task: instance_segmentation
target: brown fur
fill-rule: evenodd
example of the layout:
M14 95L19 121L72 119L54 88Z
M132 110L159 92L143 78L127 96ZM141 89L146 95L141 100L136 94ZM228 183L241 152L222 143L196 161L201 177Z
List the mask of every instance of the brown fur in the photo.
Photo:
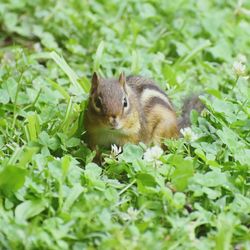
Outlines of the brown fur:
M160 144L160 140L164 138L173 138L178 137L178 130L176 120L176 116L174 112L168 109L164 106L157 104L152 107L152 109L148 111L148 119L147 134L149 135L149 139L148 141L149 143Z

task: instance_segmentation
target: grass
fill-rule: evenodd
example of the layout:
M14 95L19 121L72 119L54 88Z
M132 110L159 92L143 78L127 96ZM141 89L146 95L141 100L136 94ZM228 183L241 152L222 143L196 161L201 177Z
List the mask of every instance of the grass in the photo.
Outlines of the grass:
M0 243L1 249L93 249L214 249L218 250L239 249L250 249L250 146L250 92L249 88L250 28L250 4L246 1L184 0L168 1L81 1L76 0L46 1L39 0L7 1L0 2ZM151 163L142 158L146 150L145 145L126 145L118 159L108 152L103 167L92 162L95 153L88 149L82 139L82 117L88 96L91 75L94 70L105 77L116 76L123 70L126 74L138 74L155 79L170 97L179 114L184 98L195 93L203 93L202 100L207 109L200 115L192 111L192 131L199 139L194 140L188 136L175 140L166 140L167 150ZM233 71L233 63L241 60L244 73Z

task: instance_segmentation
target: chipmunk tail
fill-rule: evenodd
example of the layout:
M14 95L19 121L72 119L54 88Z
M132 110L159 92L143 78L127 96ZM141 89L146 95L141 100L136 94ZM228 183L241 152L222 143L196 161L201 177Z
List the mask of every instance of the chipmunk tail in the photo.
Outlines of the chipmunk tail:
M189 97L185 99L183 104L182 111L178 124L179 129L189 127L191 126L190 115L192 110L196 110L199 114L203 110L205 106L204 105L200 100L199 98L199 94L195 94L195 95Z

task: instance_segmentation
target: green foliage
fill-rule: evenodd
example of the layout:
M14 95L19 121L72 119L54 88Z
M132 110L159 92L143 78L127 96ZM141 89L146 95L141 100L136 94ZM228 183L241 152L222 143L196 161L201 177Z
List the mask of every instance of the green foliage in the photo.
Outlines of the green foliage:
M0 249L139 249L215 249L219 250L238 249L250 249L250 147L250 92L249 88L250 30L250 4L246 1L207 0L143 1L98 1L62 0L58 1L30 0L2 0L0 4L0 201ZM84 132L82 125L82 113L85 108L90 84L89 80L94 70L107 77L118 75L122 70L127 74L138 74L154 78L167 93L180 114L183 98L196 93L204 93L201 99L207 108L200 116L195 112L191 113L192 130L189 134L177 140L166 140L167 151L150 161L145 158L146 145L126 145L118 158L107 152L103 166L92 163L95 153L88 149L80 137ZM233 63L242 59L238 58L240 54L245 54L247 62L241 62L246 66L245 73L236 75Z

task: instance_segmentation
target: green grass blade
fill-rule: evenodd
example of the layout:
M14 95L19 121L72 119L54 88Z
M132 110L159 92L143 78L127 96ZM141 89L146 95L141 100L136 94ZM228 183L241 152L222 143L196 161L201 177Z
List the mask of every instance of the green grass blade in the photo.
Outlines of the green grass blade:
M69 101L70 97L70 96L64 88L54 81L50 79L47 79L50 84L51 84L54 89L58 90L67 101Z
M33 115L29 115L27 118L28 123L27 126L29 133L29 137L31 141L32 141L36 140L38 135L40 132L40 127L38 119L36 114L31 114Z
M80 92L85 93L85 89L88 87L83 87L82 84L80 84L78 80L78 76L76 74L67 63L63 57L58 55L55 51L49 53L47 52L43 53L39 53L34 56L32 56L32 58L37 59L53 59L57 64L69 78L71 82Z
M98 46L94 59L94 71L98 71L98 70L100 66L103 54L104 48L105 48L105 44L102 40Z
M193 59L198 53L207 48L211 46L211 42L208 40L207 40L202 43L202 44L195 48L188 54L180 59L176 64L177 65L182 65Z

